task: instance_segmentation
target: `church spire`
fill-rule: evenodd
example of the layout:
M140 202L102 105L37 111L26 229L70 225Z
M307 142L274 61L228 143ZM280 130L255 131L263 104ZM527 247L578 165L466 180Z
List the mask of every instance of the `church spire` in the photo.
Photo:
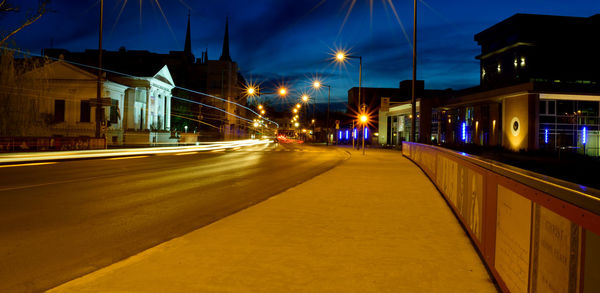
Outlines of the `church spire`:
M229 53L229 43L228 24L228 18L227 16L226 21L225 31L224 38L222 52L221 57L218 59L221 61L229 61L231 62L232 60Z
M187 29L185 43L184 48L184 52L186 56L192 56L191 48L191 44L190 21L190 13L188 10L188 16Z

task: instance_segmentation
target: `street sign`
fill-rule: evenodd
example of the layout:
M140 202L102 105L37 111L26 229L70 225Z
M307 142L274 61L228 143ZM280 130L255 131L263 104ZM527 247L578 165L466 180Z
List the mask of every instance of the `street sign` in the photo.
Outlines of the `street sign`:
M108 98L101 98L100 105L103 106L112 106L112 101L110 97L106 97ZM93 98L88 100L90 104L90 106L96 106L98 101L96 98Z

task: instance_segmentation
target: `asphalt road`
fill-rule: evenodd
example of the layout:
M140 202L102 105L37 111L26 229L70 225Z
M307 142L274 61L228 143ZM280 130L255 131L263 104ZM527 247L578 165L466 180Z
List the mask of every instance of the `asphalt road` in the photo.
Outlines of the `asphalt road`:
M51 164L14 167L0 167L0 292L36 292L45 290L123 259L163 242L196 229L268 198L334 167L346 158L346 154L336 149L298 144L270 145L220 152L208 152L147 156L113 159L66 161Z

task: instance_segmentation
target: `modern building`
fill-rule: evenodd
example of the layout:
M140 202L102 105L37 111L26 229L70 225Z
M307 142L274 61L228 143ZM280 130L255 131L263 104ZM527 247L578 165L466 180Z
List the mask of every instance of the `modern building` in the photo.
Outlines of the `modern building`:
M374 129L378 129L377 138L377 143L384 146L400 146L402 141L409 141L412 122L411 106L412 96L412 80L405 80L400 82L400 87L391 92L387 89L384 89L383 94L394 94L387 96L379 94L369 95L368 91L366 101L370 103L374 109L377 109L375 113L379 113L377 123L373 123ZM418 114L416 120L417 140L427 143L433 140L437 140L437 134L436 123L432 123L430 111L423 112L424 117L421 117L420 109L422 104L426 109L430 109L435 105L439 104L439 100L450 95L453 91L450 89L443 90L425 89L425 83L421 80L417 80L415 93L416 101L416 106Z
M517 14L475 35L475 39L481 47L481 54L476 57L480 62L480 86L452 92L446 92L431 100L430 107L424 104L419 104L419 141L428 143L435 142L445 144L473 144L487 146L500 146L514 151L543 149L552 150L571 150L595 156L600 155L600 73L597 69L600 64L600 40L588 34L600 28L600 14L589 17L572 17L524 14ZM379 116L409 115L405 106L390 107L387 114L383 110ZM423 116L431 113L430 120ZM405 129L408 121L404 118ZM428 127L426 120L432 122ZM428 129L431 135L425 135ZM399 121L397 129L401 129Z
M482 145L499 145L510 150L569 149L590 155L598 155L598 138L600 103L600 73L597 69L600 64L600 56L596 53L600 46L598 38L590 38L589 32L600 29L600 14L589 17L573 17L521 14L517 14L475 35L475 39L481 47L481 54L475 58L480 59L480 86L458 92L451 98L447 99L434 110L441 143L470 143Z

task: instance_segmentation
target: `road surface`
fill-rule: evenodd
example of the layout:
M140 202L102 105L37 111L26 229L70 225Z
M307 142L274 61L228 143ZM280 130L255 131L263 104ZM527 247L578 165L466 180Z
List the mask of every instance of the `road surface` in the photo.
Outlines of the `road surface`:
M270 197L330 169L348 157L344 152L331 148L294 144L271 144L218 152L201 152L105 159L66 161L47 164L0 168L0 292L35 292L45 290L123 259L163 242L194 230Z

